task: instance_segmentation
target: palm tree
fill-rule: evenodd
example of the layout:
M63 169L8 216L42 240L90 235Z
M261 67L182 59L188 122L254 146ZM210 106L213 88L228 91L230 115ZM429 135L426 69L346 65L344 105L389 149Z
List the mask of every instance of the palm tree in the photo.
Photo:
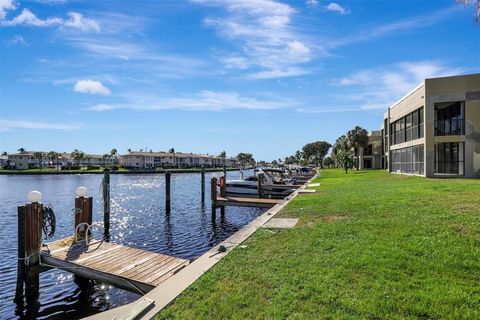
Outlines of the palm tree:
M25 148L22 147L18 149L18 152L21 153L25 152Z
M175 150L174 148L170 148L168 152L169 153L173 154L173 165L175 168L176 164Z
M71 154L72 158L75 160L77 165L80 165L80 161L85 158L85 153L77 149L75 149Z
M356 160L355 163L356 170L359 170L359 166L360 158L359 160L360 153L360 149L365 148L368 144L368 131L358 126L355 127L355 128L347 132L347 138L349 141L352 147L354 152L354 156Z
M218 156L219 158L223 160L223 167L225 167L226 163L226 151L222 151Z
M299 164L300 164L302 160L303 156L302 152L299 150L297 150L295 154L295 159L298 165Z
M35 151L34 156L38 161L38 163L40 168L43 168L43 159L44 153L42 152L36 152Z
M2 156L7 156L8 154L5 150L3 153L2 151Z
M130 147L128 150L127 148L127 153L131 153L132 151L132 149Z
M112 149L110 153L111 159L113 159L113 163L116 164L117 164L117 155L118 153L116 148L115 148L113 149Z
M332 156L335 160L335 164L339 167L343 167L346 173L348 173L348 169L352 166L353 162L352 155L352 147L351 142L345 135L341 135L336 141L332 149Z
M49 151L46 155L50 161L52 163L50 164L55 164L54 161L56 157L56 152L54 151Z

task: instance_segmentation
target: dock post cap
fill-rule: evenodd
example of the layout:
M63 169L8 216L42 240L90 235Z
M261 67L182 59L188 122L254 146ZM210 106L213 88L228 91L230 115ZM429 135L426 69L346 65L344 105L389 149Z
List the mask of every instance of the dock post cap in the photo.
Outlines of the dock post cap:
M31 203L36 203L41 202L42 198L42 193L38 191L30 191L27 196L27 200Z
M87 193L88 189L85 187L78 187L76 190L76 196L79 197L85 197Z

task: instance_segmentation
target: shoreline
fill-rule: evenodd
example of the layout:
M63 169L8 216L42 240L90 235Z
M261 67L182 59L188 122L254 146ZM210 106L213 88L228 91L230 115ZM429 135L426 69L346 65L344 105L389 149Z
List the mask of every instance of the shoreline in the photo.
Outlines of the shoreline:
M0 175L61 175L84 174L104 174L104 170L94 170L88 171L84 170L58 171L27 171L21 170L17 171L15 170L3 172L5 170L0 170ZM110 174L165 174L166 172L177 173L201 173L202 170L200 169L173 169L151 170L125 171L121 170L115 171L110 171ZM205 172L222 172L224 168L205 168ZM226 168L226 171L239 171L241 168Z

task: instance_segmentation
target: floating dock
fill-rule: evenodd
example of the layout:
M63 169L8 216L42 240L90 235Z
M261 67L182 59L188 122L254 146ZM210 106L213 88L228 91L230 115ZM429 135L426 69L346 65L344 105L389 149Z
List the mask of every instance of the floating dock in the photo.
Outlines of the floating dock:
M40 264L49 267L55 267L89 279L97 280L120 288L139 293L146 293L154 288L189 264L188 260L106 242L102 241L93 241L87 245L84 241L73 243L73 237L52 242L43 246L40 253Z

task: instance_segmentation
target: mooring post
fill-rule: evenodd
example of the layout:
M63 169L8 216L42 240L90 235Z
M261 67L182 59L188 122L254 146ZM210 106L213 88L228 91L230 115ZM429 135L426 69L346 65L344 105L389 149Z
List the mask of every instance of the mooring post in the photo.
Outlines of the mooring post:
M201 199L202 205L205 201L205 169L202 165L201 172Z
M21 205L18 209L18 222L17 235L18 251L17 273L16 292L14 300L15 303L23 302L24 292L24 285L26 276L25 251L25 236L24 232L25 224L25 207Z
M110 170L107 168L104 169L103 188L103 200L104 222L104 237L108 237L110 233Z
M171 201L171 172L167 171L165 174L165 178L166 196L166 209L167 213L170 213L171 205L170 207Z
M224 198L226 197L226 180L225 176L221 176L223 177L220 177L220 182L219 180L220 188L220 196Z
M223 169L223 175L225 178L226 180L227 176L226 166L224 162Z
M213 177L211 180L211 194L212 208L216 208L217 192L217 178Z
M257 186L258 192L258 197L261 198L263 197L263 189L262 185L263 181L262 182L263 178L263 174L261 173L260 173L256 176L258 176L258 182Z
M27 299L33 301L38 297L39 291L39 265L42 240L42 229L44 214L43 204L41 202L42 196L40 192L36 191L31 191L27 196L29 203L24 206L19 206L18 209L18 264L17 277L17 281L15 301L19 301L25 295Z
M86 223L90 226L92 224L93 202L93 197L86 197L87 188L83 187L76 188L75 209L75 214L74 233L78 225L82 223ZM79 230L79 235L84 238L88 235L85 234L86 229L85 225L82 230ZM107 229L105 227L105 232Z
M243 180L244 179L244 175L243 168L241 168L240 171L240 179Z

